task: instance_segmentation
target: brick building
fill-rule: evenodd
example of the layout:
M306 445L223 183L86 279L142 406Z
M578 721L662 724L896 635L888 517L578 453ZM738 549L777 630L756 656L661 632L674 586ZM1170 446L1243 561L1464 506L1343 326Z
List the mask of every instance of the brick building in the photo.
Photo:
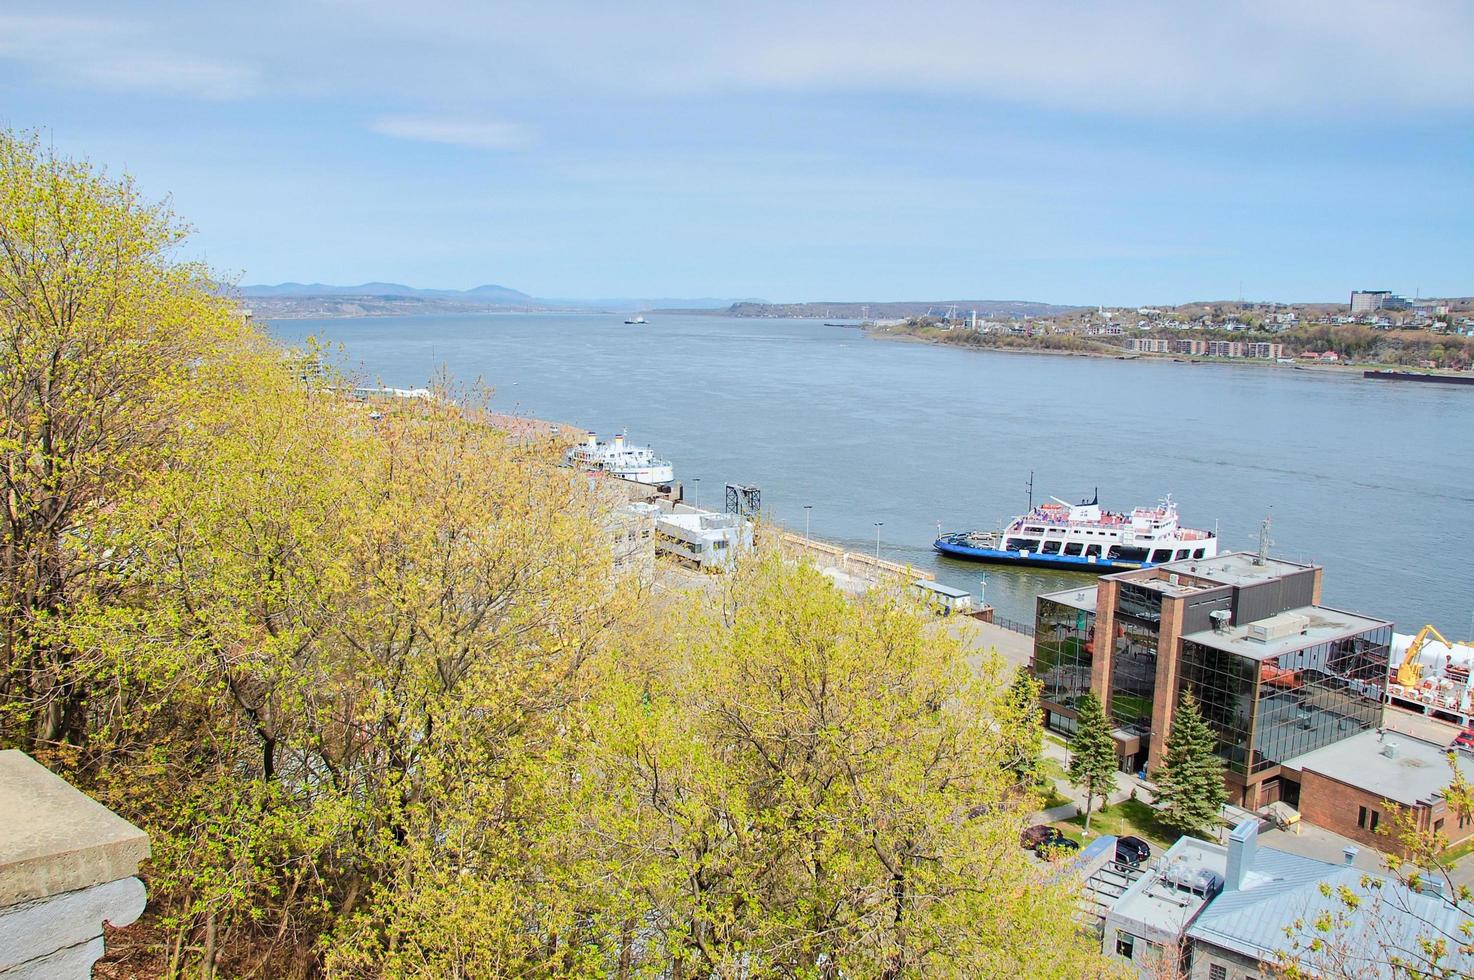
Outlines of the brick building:
M1086 690L1094 691L1106 707L1123 771L1151 770L1163 757L1174 714L1183 690L1191 690L1217 739L1232 803L1253 809L1278 800L1297 805L1301 773L1285 767L1287 761L1380 726L1392 629L1391 623L1320 605L1322 568L1247 554L1230 554L1202 560L1189 559L1102 577L1096 585L1037 597L1034 672L1041 682L1046 725L1068 735L1075 727L1075 705Z

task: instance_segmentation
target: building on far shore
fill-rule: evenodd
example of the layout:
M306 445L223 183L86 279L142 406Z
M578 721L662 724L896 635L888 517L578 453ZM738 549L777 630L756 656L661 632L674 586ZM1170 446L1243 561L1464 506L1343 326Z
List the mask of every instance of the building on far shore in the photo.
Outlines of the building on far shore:
M1352 314L1374 312L1380 310L1407 310L1411 305L1408 300L1387 290L1357 290L1350 294L1350 310Z
M1096 584L1037 597L1033 672L1043 684L1041 699L1048 728L1072 735L1080 696L1094 690L1111 718L1119 765L1126 772L1148 771L1160 764L1181 694L1191 690L1216 738L1232 803L1253 810L1278 801L1299 806L1302 774L1285 764L1314 750L1380 727L1392 631L1391 622L1320 605L1322 568L1252 554L1232 553L1209 559L1188 559L1102 577Z

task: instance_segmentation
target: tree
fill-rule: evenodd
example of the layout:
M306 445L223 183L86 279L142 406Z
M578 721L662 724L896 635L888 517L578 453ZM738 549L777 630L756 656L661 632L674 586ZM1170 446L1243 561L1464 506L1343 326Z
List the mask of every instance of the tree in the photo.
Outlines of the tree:
M1006 696L999 703L1000 730L1009 734L1011 739L1006 743L1008 756L1003 765L1014 777L1019 786L1029 791L1036 789L1042 780L1043 727L1041 720L1040 693L1043 685L1028 670L1021 668L1016 671Z
M1216 749L1217 740L1213 731L1206 723L1190 690L1184 690L1174 717L1163 762L1154 774L1157 785L1156 801L1161 809L1163 823L1182 833L1203 837L1213 833L1218 826L1227 796L1224 780L1224 764Z
M209 372L201 369L243 336L240 321L216 295L203 268L170 260L186 229L163 207L146 203L127 179L111 180L85 163L68 161L44 151L36 138L0 132L0 484L0 744L19 744L33 751L87 738L89 682L83 649L64 623L69 610L97 588L104 561L94 524L127 489L158 466L174 434L179 413Z
M1104 802L1115 785L1115 776L1118 766L1110 726L1098 697L1093 691L1084 694L1076 704L1078 729L1071 743L1071 757L1068 774L1071 785L1085 789L1085 829L1088 833L1094 801L1098 796Z
M990 655L975 672L957 641L942 633L898 584L851 601L814 569L761 554L740 567L723 590L658 632L656 646L608 661L605 695L593 703L576 769L586 792L575 810L586 840L608 844L586 854L592 942L614 942L605 955L622 975L725 976L1097 976L1106 967L1075 929L1067 893L1045 883L1016 843L1021 813L1011 799L1019 738L1002 707L1013 697L1001 659Z

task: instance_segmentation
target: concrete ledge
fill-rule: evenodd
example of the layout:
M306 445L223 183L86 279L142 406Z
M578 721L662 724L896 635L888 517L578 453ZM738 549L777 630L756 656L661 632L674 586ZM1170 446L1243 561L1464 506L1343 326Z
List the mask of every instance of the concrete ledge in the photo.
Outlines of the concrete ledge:
M0 751L0 909L134 877L141 861L150 854L146 834L94 801L18 750Z
M103 954L103 922L118 928L133 923L144 912L146 897L144 886L138 879L132 877L13 906L0 910L0 980L9 980L45 965L47 970L36 974L55 977L71 975L88 976L93 963ZM72 961L89 955L80 974L71 967Z

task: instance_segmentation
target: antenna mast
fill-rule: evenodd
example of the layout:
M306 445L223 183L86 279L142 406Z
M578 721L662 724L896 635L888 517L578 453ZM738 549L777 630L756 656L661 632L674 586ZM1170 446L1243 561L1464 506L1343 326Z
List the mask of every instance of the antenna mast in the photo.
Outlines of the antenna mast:
M1259 536L1259 543L1256 564L1266 565L1269 555L1269 550L1273 542L1270 536L1272 517L1267 515L1262 523Z
M1029 479L1027 487L1028 491L1028 512L1032 513L1033 508L1032 503L1032 499L1034 487L1034 471L1030 470L1029 475Z

